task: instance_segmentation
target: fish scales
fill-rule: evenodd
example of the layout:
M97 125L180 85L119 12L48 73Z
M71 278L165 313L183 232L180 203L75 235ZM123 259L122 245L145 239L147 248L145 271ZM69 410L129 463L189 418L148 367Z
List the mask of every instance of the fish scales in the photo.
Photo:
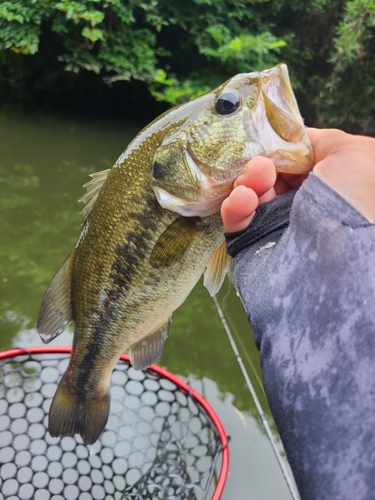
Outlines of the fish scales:
M163 210L157 202L149 183L149 176L139 173L139 165L152 159L138 158L138 150L135 150L123 165L117 166L110 173L89 219L89 227L77 251L76 258L76 266L80 270L75 281L80 282L82 274L94 277L85 288L77 287L73 279L72 294L73 304L85 304L73 311L75 319L75 339L71 365L78 367L76 371L78 376L70 378L69 384L75 387L96 387L100 381L106 379L108 362L119 358L139 323L145 324L145 330L149 328L150 317L156 316L162 307L166 312L161 322L165 322L173 311L181 303L181 292L189 283L184 282L184 265L181 263L181 275L183 279L179 281L175 269L169 269L156 273L154 269L148 265L148 258L162 232L179 216L172 212ZM205 253L210 252L212 243L208 246L205 239L196 244L198 253L204 258ZM223 237L220 218L216 215L216 247L222 241ZM125 185L137 172L139 178L136 188L130 194ZM170 281L170 273L174 278L174 289L163 290L162 284ZM199 264L193 252L193 263L185 256L186 266ZM96 371L86 369L91 363L95 363ZM171 293L178 298L175 303L171 302ZM108 257L104 263L102 258L104 250ZM103 384L103 395L109 389ZM152 135L148 142L157 142ZM141 337L145 331L140 330L137 335ZM137 321L133 319L135 310L137 314ZM154 152L151 146L147 151ZM203 272L203 265L198 274ZM92 314L87 316L87 310Z
M38 321L38 329L44 342L49 342L58 336L70 321L74 320L74 338L70 362L54 396L49 415L49 430L52 436L80 434L86 443L93 443L102 431L108 418L110 376L119 356L128 349L135 369L144 369L159 358L163 350L172 313L185 299L205 270L204 284L213 295L220 287L230 263L225 247L222 223L219 212L221 203L231 191L233 183L249 160L257 155L272 157L279 172L307 173L315 161L290 84L285 64L263 72L238 75L211 92L191 102L167 112L141 131L110 170L92 174L93 180L85 185L88 191L83 198L85 219L75 248L51 281L43 299Z

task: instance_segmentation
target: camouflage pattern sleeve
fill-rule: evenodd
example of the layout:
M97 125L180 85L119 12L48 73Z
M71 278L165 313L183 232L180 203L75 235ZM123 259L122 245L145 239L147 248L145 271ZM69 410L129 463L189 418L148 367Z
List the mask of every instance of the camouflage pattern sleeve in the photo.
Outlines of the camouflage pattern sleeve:
M369 500L374 498L375 482L375 227L342 198L311 173L299 190L283 195L260 207L251 225L243 232L227 236L227 249L234 259L233 279L241 297L260 352L264 385L271 409L283 442L302 500Z

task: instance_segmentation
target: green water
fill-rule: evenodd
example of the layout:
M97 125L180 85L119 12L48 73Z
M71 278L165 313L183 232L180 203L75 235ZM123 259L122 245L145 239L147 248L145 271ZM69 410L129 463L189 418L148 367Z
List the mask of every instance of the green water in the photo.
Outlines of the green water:
M16 346L42 345L35 327L39 306L48 282L74 245L80 230L80 205L76 202L84 192L81 185L89 180L88 175L93 172L109 168L144 124L100 122L41 116L13 117L8 114L0 118L0 350ZM222 500L280 500L289 500L290 496L262 427L253 403L212 300L200 282L181 308L174 314L165 351L158 364L181 376L206 397L218 414L231 438L230 453L230 471ZM231 329L236 334L242 357L264 408L266 404L259 382L260 376L258 356L245 315L230 283L226 280L219 296ZM69 330L54 341L54 345L71 344L73 331Z

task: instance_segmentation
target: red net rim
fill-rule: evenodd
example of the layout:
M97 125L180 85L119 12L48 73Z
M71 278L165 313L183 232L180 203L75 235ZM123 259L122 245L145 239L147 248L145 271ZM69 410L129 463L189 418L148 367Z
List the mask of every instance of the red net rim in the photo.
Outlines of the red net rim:
M152 364L149 369L160 376L169 380L182 390L189 394L197 401L210 417L219 434L220 441L223 447L222 452L221 468L220 473L216 487L211 500L220 500L221 496L223 492L229 469L229 456L228 437L220 420L214 409L202 395L174 374L155 364ZM0 360L15 357L26 353L33 354L71 354L72 348L69 346L40 346L36 347L16 348L0 352ZM129 363L129 355L123 354L119 359Z

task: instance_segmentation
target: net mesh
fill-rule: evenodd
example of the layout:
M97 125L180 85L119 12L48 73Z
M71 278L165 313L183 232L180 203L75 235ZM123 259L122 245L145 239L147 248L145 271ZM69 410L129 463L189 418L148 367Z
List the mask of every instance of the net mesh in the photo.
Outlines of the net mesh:
M212 420L196 399L173 382L150 369L144 372L134 370L127 361L119 361L114 370L111 383L111 411L105 430L93 447L86 446L80 436L52 438L47 431L49 408L59 380L67 367L69 356L62 354L26 354L0 361L0 499L43 500L143 499L196 500L212 497L220 471L223 443Z

